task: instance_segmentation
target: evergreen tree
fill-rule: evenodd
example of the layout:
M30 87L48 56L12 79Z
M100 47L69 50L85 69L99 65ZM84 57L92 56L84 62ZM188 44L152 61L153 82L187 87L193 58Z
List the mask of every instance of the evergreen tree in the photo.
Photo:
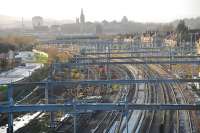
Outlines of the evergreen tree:
M177 36L178 42L177 40L178 44L179 46L180 44L180 42L187 41L189 41L188 32L188 27L186 25L184 20L180 20L179 23L176 28Z

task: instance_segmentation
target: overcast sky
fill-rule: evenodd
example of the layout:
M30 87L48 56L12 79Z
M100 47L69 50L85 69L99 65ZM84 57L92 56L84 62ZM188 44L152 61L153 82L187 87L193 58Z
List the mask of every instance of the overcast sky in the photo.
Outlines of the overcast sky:
M187 17L188 18L200 16L200 0L0 0L0 14L3 15L14 16L19 17L30 18L37 15L47 18L62 19L66 19L75 20L75 18L80 16L80 11L82 7L87 21L101 21L105 19L109 21L116 20L121 20L122 16L127 16L129 20L137 21L142 22L168 22L173 20Z

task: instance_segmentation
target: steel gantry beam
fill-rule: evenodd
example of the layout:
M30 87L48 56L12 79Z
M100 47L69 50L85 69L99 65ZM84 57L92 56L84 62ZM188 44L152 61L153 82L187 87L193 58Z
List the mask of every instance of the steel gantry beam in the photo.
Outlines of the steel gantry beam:
M127 84L144 83L172 83L176 82L180 83L195 82L200 82L200 79L162 79L158 78L160 79L131 79L125 80L121 79L113 80L70 80L56 81L53 80L51 81L32 82L15 83L7 84L0 84L1 85L9 85L13 86L28 85L34 84L37 85L62 85L79 84L89 84L93 85L94 84L98 85L105 84Z
M102 62L98 61L82 62L73 63L61 64L62 67L63 65L67 67L78 66L82 66L97 65L104 65L108 64L112 65L129 64L141 65L148 64L194 64L198 65L200 64L200 60L136 60L132 61L115 61L107 62L103 61L105 62L101 61ZM55 64L56 66L56 63Z
M139 50L137 49L144 50L160 50L168 47L162 47L164 46L160 47L143 47L135 46L131 46L132 49L131 50ZM111 51L115 50L126 51L130 51L130 49L131 48L110 48ZM92 52L97 51L100 49L96 48L87 48L86 50L91 52L94 51Z
M200 105L196 104L139 104L120 102L122 103L78 103L60 104L37 104L19 105L15 105L9 106L3 105L5 106L0 106L0 113L15 112L28 112L45 111L50 112L59 111L72 112L76 110L78 110L82 112L91 111L120 111L125 110L125 105L127 110L198 110L200 109Z
M161 58L159 59L170 59L168 58L177 59L187 59L185 58L192 59L199 58L200 60L200 56L199 55L189 56L174 56L170 55L172 56L168 55L170 56L132 56L122 57L124 56L118 57L111 57L109 58L110 60L115 59L153 59L153 58L157 59ZM81 57L78 56L74 57L74 60L79 60L77 61L82 60L98 60L109 59L106 57Z
M147 50L142 50L144 51L133 51L119 52L109 52L111 53L105 52L84 52L80 54L87 55L101 55L112 54L110 55L115 54L132 54L136 53L134 54L143 53L160 53L161 51L159 50L149 50L151 51ZM163 54L163 52L169 53L169 51L162 51Z
M66 44L77 43L75 44L81 46L83 45L84 47L85 43L87 45L99 45L114 44L119 44L117 45L125 44L129 44L130 46L130 43L122 41L118 41L116 42L112 40L97 39L96 37L67 37L69 38L61 39L54 40L42 41L42 42L46 44Z

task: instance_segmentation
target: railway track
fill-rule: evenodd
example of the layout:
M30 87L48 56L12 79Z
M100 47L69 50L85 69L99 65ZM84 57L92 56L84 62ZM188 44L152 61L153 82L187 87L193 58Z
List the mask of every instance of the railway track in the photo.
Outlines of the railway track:
M135 132L145 131L141 129L143 125L145 127L144 120L150 120L149 124L146 131L144 132L157 132L162 131L167 133L170 132L194 132L193 122L191 120L191 113L188 111L184 111L187 113L183 114L182 112L178 111L169 111L155 112L153 111L149 112L145 111L147 112L142 112L137 119L134 129ZM145 92L145 98L144 102L147 103L188 103L186 102L188 101L184 100L184 96L183 92L181 92L180 88L181 87L177 88L177 85L173 85L179 83L169 84L164 84L164 83L160 85L146 85L147 90ZM112 129L112 131L117 132L125 132L126 127L122 125L126 122L123 122L125 118L122 114L121 112L107 112L104 118L97 124L98 126L91 132L111 132L111 131L107 129ZM152 78L152 76L156 76L157 78L161 78L167 74L168 78L170 74L165 70L162 70L166 73L159 72L154 70L151 69L153 68L148 68L151 73L152 74L145 73L150 76L147 78ZM129 112L128 119L129 122L132 119L131 114L134 112ZM181 125L183 121L188 124L188 125L187 129L184 129L185 125ZM137 96L140 92L140 91L136 89L137 91ZM184 120L185 115L188 119L188 121L186 121L186 117ZM135 101L137 101L137 99L134 95ZM178 98L181 93L182 97ZM155 123L160 123L159 125L155 126L157 124ZM161 97L157 95L162 94ZM182 98L183 102L180 102ZM157 92L159 89L159 93Z
M103 119L97 124L96 128L92 130L93 133L97 133L106 132L104 133L110 132L110 129L112 125L117 121L115 120L120 120L118 123L121 123L121 119L120 115L121 116L122 116L121 112L117 112L113 111L111 112L107 112ZM115 102L120 100L121 99L122 101L126 96L127 94L128 99L127 99L129 103L131 101L134 94L133 91L135 87L131 87L131 86L127 88L127 91L123 91L122 95L121 95L120 99L118 99L115 100ZM134 75L126 69L128 71L126 71L128 74L129 78L132 78L133 80L134 76ZM116 127L113 130L114 132L117 128ZM124 88L123 90L125 90Z
M177 119L180 119L184 117L182 115L181 117L180 111L163 111L161 115L157 116L157 117L162 116L161 120L160 124L161 123L162 128L158 128L156 129L160 129L156 131L158 132L160 130L160 132L195 132L193 125L192 127L193 123L191 121L191 114L188 112L190 111L184 111L187 112L184 116L186 116L188 119L188 121L185 120L183 121L189 125L185 130L181 125L181 121ZM166 84L163 84L159 87L162 89L163 95L163 103L187 103L185 99L185 102L177 102L181 100L179 99L177 99L177 94L181 94L184 100L185 95L184 97L183 91L182 93L179 86L179 92L175 92L171 84L170 85ZM155 132L155 127L151 126L157 122L155 121L159 121L160 120L156 120L156 113L158 112L151 112L151 116L149 126L145 132ZM161 78L163 78L160 76L158 75L163 75L163 73L159 74L158 72L154 72L154 74ZM148 92L151 98L153 97L151 94L151 92ZM158 102L158 97L157 97L155 101ZM176 117L175 122L174 119L174 114ZM155 93L157 92L153 91L154 94L157 94ZM152 99L151 102L153 102ZM155 90L156 86L154 89ZM178 84L177 82L176 84ZM185 125L184 126L185 128Z
M196 132L196 130L194 124L193 124L191 115L190 111L177 111L177 123L180 125L177 125L178 130L176 131L181 132L191 133ZM187 99L189 97L183 93L185 92L183 92L185 87L179 83L173 83L175 84L170 84L171 86L169 87L171 90L174 97L176 103L184 104L185 102L185 104L189 103ZM171 75L173 74L167 70L166 71L167 73ZM175 76L172 77L175 78Z
M191 120L192 119L190 113L190 111L167 111L170 119L167 121L173 121L169 124L171 125L166 126L164 131L167 132L183 132L190 133L195 132L194 126L192 126L193 124ZM184 103L188 103L186 99L186 97L183 92L183 87L179 87L182 86L178 83L174 83L172 84L168 84L164 85L168 88L165 89L166 94L169 96L169 103L178 103L182 104ZM176 114L176 120L173 119L174 114ZM167 75L168 74L169 74L167 69L166 71L165 69ZM162 75L166 75L164 74L162 73Z
M120 112L114 111L110 112L106 112L101 120L97 122L96 127L90 131L94 133L99 133L126 132L127 128L125 124L128 123L128 128L129 132L136 132L156 133L160 132L167 133L171 132L180 133L178 132L185 133L192 133L197 131L197 122L193 120L195 114L188 111L138 111L128 111L128 119L122 114L125 112ZM139 85L139 87L135 86L128 86L126 92L120 92L119 97L114 102L122 100L127 97L128 102L139 103L175 103L179 104L188 103L193 100L187 99L188 97L184 91L184 86L178 83L171 83L169 84L163 83L159 84L149 84ZM172 74L162 67L158 66L154 67L150 66L145 66L141 65L136 69L143 69L143 74L149 79L153 78L157 78L170 77ZM73 131L73 127L72 123L73 123L72 117L68 117L62 121L57 129L56 128L57 132ZM126 67L129 65L125 65L127 66L122 68L123 73L128 73L129 78L134 78L135 75L134 70L134 66ZM131 121L135 119L132 123L134 126L130 129Z
M179 114L178 112L174 111L163 111L161 116L162 116L160 123L160 128L158 128L157 132L162 132L166 133L171 132L179 132L179 127L177 125L177 119L174 120L174 114L176 114L176 118L178 118ZM163 94L162 103L177 103L177 101L173 91L173 89L171 89L170 84L162 83L160 86L161 90L162 88L162 93L159 94ZM164 70L157 71L159 70L156 66L156 70L157 70L156 72L154 67L154 70L156 75L160 78L164 77L163 76L167 77L165 73L164 72L163 74ZM154 130L150 130L150 132L155 132ZM162 76L158 76L161 75L162 75ZM173 126L176 125L175 127Z
M147 102L151 103L154 103L158 101L157 95L155 94L157 94L155 88L156 87L150 86L152 87L148 87L152 89L152 91L149 91L149 89L145 90L149 93L146 95L145 93L145 100L142 102L149 103ZM140 127L141 126L143 121L145 117L146 114L147 116L147 112L135 111L136 112L139 114L136 121L135 120L135 125L133 129L134 133L136 130L137 132L141 131L141 128ZM121 117L124 115L121 115L120 121L121 120L118 125L119 126L115 126L115 128L121 128L117 130L119 131L117 132L125 132L126 129L125 124L125 117ZM155 112L153 111L152 110L151 115L148 114L151 118L150 119L151 121L149 125L152 125L151 124L151 122L152 124L155 118ZM133 112L129 112L128 118L128 122L130 119L134 119L133 117L133 115L134 117ZM146 71L146 75L148 75L148 78L151 78L152 75L148 74L147 73ZM151 127L152 126L149 126L149 132L151 128ZM136 98L135 102L138 100ZM111 129L113 130L111 131L117 131L115 130ZM144 94L144 89L143 92ZM137 97L133 97L135 98ZM140 125L140 126L137 126L139 125Z
M108 112L104 113L104 116L102 120L98 121L97 126L93 129L91 130L90 128L91 132L102 132L102 130L105 130L105 133L107 128L107 132L109 128L107 127L111 127L115 120L118 119L120 112L115 112L111 111L113 112ZM70 123L66 120L65 120L58 126L60 127L57 127L56 131L59 132L65 132L68 131L66 132L74 131L72 129L68 128L67 130L64 128L66 124L66 123ZM125 93L121 94L119 93L118 95L120 96L117 96L115 102L117 102L119 100L123 99L123 98L125 95ZM120 68L119 68L117 73L121 73L119 72L120 70L122 74L123 72L124 74L124 70ZM73 128L73 126L70 127ZM72 121L71 124L72 126ZM81 125L80 126L81 128Z
M151 131L154 125L155 126L153 123L155 123L155 121L158 121L156 116L157 114L157 112L153 111L146 111L145 113L145 117L143 122L143 126L141 127L140 128L139 132L144 132L148 133L151 132ZM158 89L157 85L147 84L148 86L147 90L149 102L147 103L157 103L158 101ZM150 69L148 68L150 67L146 66L142 69L144 69L143 71L145 72L146 78L150 79L154 77L155 76L154 73L151 72L146 70L146 69ZM154 129L158 129L156 128L154 127ZM148 120L148 124L147 122ZM157 125L156 126L157 128Z

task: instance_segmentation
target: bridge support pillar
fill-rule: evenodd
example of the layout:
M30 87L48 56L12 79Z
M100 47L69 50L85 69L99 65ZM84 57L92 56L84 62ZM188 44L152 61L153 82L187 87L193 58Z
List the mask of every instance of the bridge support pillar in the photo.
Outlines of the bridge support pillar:
M8 114L8 124L7 133L13 133L13 114L14 113L10 112ZM9 105L10 107L13 106L13 86L10 84L8 88L8 95Z
M76 119L77 115L76 104L75 98L73 101L74 111L75 109L73 116L74 130L73 132L76 133L77 131L76 127L77 129L77 122L76 124L77 120L76 121L77 117Z
M126 84L125 87L126 94L125 99L125 111L126 125L126 133L129 133L128 130L129 132L128 127L128 120L129 122L128 117L128 112L129 114L128 105L128 98L127 100L128 94L128 89ZM127 76L126 74L126 78L127 80Z

